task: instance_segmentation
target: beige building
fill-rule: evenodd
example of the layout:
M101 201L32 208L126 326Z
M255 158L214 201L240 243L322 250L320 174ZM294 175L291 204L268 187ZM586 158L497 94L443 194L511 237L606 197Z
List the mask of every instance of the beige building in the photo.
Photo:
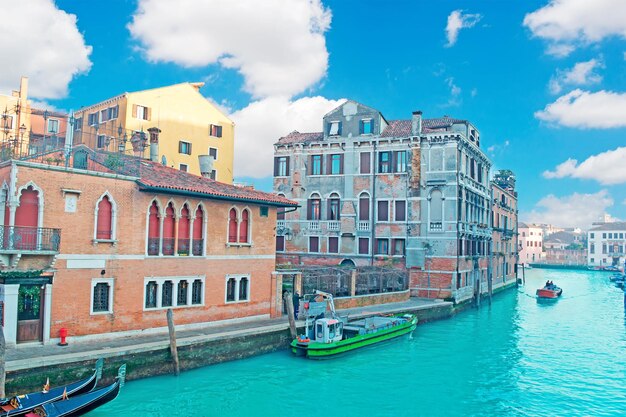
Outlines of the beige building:
M209 177L225 183L233 183L234 123L198 91L205 83L182 83L174 85L119 95L90 106L82 108L74 114L74 144L82 143L91 148L113 152L123 152L130 155L150 157L150 136L147 132L154 127L160 130L158 152L153 157L167 166L200 175L199 155L209 155L213 162L206 170Z
M30 117L31 113L30 102L28 99L28 77L22 77L20 83L19 90L14 90L11 95L0 95L0 154L3 160L13 156L23 155L28 151L29 137L29 133L31 129L31 124Z

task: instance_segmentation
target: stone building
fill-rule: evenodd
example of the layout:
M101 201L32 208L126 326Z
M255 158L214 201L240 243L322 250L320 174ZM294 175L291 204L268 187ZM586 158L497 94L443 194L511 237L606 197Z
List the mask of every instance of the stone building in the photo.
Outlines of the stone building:
M505 284L509 281L515 279L518 260L518 197L515 188L515 177L512 171L506 170L500 170L494 175L491 185L493 198L492 225L493 231L492 254L492 274L494 285Z
M298 265L381 265L409 269L411 290L414 295L462 300L472 297L478 282L487 280L489 246L491 240L489 171L491 163L481 149L479 131L469 121L449 118L424 119L421 112L413 112L411 119L388 121L378 110L353 101L348 101L322 117L322 132L306 133L293 132L279 139L275 146L274 191L300 204L300 209L279 217L277 228L277 262Z
M612 223L597 224L588 231L588 244L587 263L591 266L616 266L623 267L626 260L626 222L610 222Z
M0 165L1 192L0 289L4 332L8 344L35 341L46 343L55 341L61 328L66 328L72 338L95 339L103 334L125 336L164 330L166 326L165 309L173 308L177 326L187 328L223 320L246 320L275 314L282 284L276 282L274 253L276 212L296 205L283 197L222 183L167 167L157 162L94 151L82 145L74 148L67 165L46 164L39 161L11 160Z

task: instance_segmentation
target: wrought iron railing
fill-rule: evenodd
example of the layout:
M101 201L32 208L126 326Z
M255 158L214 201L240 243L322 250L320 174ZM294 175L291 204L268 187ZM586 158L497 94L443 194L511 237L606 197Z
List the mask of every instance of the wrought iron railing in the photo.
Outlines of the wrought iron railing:
M0 250L5 251L18 251L41 252L59 252L61 233L60 229L19 226L2 226L0 229L1 234L0 239Z
M156 237L157 238L148 238L148 248L147 252L149 256L158 256L159 254L159 248L160 238Z
M401 291L408 289L408 273L403 270L396 270L389 268L383 268L360 268L357 270L356 287L356 295L362 295Z
M193 256L202 256L203 254L204 244L204 240L202 239L193 239L192 242L192 252Z
M174 247L175 239L173 238L163 238L162 241L162 254L168 256L174 255Z
M190 249L189 239L185 239L178 239L178 241L177 254L183 256L188 256L190 253L189 249Z

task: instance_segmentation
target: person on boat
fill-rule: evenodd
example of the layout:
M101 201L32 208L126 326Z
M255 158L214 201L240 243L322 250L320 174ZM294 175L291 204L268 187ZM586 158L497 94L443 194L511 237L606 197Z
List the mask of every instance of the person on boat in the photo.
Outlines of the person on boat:
M292 297L293 298L294 314L294 315L297 320L298 315L300 300L302 298L299 293L298 291L295 291Z
M545 286L546 288L550 286L551 284L550 280L547 280Z

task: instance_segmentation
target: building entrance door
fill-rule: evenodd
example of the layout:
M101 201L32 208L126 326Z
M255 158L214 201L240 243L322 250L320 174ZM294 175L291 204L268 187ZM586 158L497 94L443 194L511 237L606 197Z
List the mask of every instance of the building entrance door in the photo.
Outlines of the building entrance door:
M41 285L20 285L18 296L18 304L17 343L35 341L42 341L43 329L43 293Z

